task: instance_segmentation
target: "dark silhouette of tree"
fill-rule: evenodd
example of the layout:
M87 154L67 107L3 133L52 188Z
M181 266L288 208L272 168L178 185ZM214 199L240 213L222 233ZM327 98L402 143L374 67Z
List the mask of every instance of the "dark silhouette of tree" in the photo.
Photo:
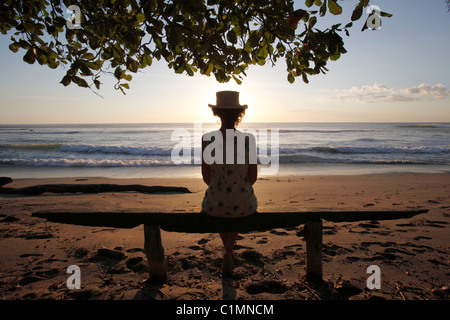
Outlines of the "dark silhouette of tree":
M360 19L364 10L369 4L369 0L358 0L348 23L333 25L323 30L316 28L316 22L327 14L340 15L343 11L337 0L306 0L304 8L294 9L292 0L182 0L176 1L152 0L5 0L0 5L0 32L11 37L10 51L25 52L23 60L31 65L35 62L53 69L67 65L67 71L61 82L65 86L74 83L81 87L101 89L100 75L110 72L117 80L115 89L128 89L133 73L150 66L153 60L165 59L169 67L177 73L212 75L220 82L228 82L231 78L240 84L250 65L276 64L280 59L286 60L287 80L291 83L299 76L307 83L309 76L327 72L327 62L336 60L346 52L341 34L348 34L353 22Z

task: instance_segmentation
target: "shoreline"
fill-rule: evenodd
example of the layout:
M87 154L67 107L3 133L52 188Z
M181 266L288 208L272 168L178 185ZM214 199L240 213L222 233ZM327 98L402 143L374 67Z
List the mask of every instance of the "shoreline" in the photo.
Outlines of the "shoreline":
M450 174L397 173L388 174L293 176L260 177L254 185L259 204L259 211L305 210L330 208L338 210L400 210L408 208L428 208L429 213L403 220L330 223L325 221L322 252L325 286L321 288L313 288L304 280L306 252L303 238L297 236L299 228L276 229L271 231L240 234L235 247L236 261L234 277L227 280L221 277L223 251L218 234L187 234L162 231L163 244L169 263L168 281L163 285L155 286L147 282L146 257L143 251L143 226L129 229L78 226L48 222L30 215L34 211L51 209L84 210L126 210L131 208L169 211L180 210L190 211L199 209L206 186L201 178L123 178L88 177L15 179L4 187L19 187L49 183L108 183L180 186L187 187L192 194L143 194L135 192L119 192L92 194L43 194L39 196L0 195L0 257L0 294L7 300L73 299L112 300L153 299L219 300L223 299L266 300L342 299L359 300L375 299L398 300L430 299L435 300L449 299L450 273L449 244L450 218ZM82 289L77 291L66 288L67 270L69 265L80 265L82 277ZM381 290L370 290L366 287L367 269L372 264L381 268ZM121 260L99 254L103 246L123 253Z
M87 177L124 178L173 178L177 177L188 178L201 178L201 170L199 165L185 166L175 166L131 167L70 167L22 166L0 165L0 176L7 176L19 179L34 178L69 178L82 176ZM399 173L406 174L410 173L437 174L450 174L449 166L439 165L387 164L370 165L366 164L280 164L278 172L272 175L257 175L266 178L288 176L335 176L377 174L394 174Z

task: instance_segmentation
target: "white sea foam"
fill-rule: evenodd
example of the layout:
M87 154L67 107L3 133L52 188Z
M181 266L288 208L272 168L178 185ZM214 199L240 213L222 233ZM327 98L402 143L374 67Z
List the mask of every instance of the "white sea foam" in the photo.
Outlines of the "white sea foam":
M114 154L147 155L153 155L170 156L171 154L172 148L168 147L149 147L117 146L86 145L78 145L64 144L60 147L60 151L68 152L93 153L107 153Z
M407 146L391 147L383 146L369 147L347 146L334 147L328 146L316 146L314 147L281 147L279 150L280 155L287 154L296 154L300 153L311 152L321 154L374 154L395 153L402 154L406 153L415 154L420 154L425 153L429 154L438 153L438 154L445 153L450 153L450 146L444 147L446 146L427 147L429 146Z
M62 167L143 167L175 165L171 161L149 160L116 160L104 159L100 160L88 159L69 159L64 158L60 159L6 159L0 160L0 165L8 165L31 166L39 166Z

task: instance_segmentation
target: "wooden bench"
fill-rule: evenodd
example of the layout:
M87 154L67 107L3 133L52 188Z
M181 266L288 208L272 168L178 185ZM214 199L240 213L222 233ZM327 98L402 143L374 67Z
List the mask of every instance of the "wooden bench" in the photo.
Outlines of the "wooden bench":
M410 218L419 214L427 213L428 209L397 211L343 211L289 212L257 212L250 216L239 218L221 218L209 216L203 213L194 212L190 213L182 212L174 213L152 212L85 212L63 211L40 211L32 213L33 216L43 218L53 222L89 226L100 226L120 228L133 228L144 223L144 247L149 263L150 278L165 278L165 274L161 274L160 269L154 266L162 266L165 260L164 249L162 242L160 230L175 232L197 233L237 232L242 233L258 231L267 231L278 228L296 227L304 224L303 235L306 241L306 280L313 283L321 283L323 279L322 266L322 234L323 220L334 222L351 222L369 220L390 220Z

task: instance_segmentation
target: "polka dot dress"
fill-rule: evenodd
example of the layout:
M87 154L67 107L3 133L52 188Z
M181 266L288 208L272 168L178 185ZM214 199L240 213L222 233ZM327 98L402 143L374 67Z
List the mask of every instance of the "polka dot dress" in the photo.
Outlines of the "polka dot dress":
M257 208L257 200L252 186L248 178L248 170L249 166L248 162L249 144L246 138L245 145L245 149L246 157L245 164L225 164L212 163L210 166L211 179L202 202L202 211L208 215L222 217L240 217L247 216L255 212ZM237 143L235 140L235 155L238 155L237 151ZM224 151L224 157L226 157L225 150Z

